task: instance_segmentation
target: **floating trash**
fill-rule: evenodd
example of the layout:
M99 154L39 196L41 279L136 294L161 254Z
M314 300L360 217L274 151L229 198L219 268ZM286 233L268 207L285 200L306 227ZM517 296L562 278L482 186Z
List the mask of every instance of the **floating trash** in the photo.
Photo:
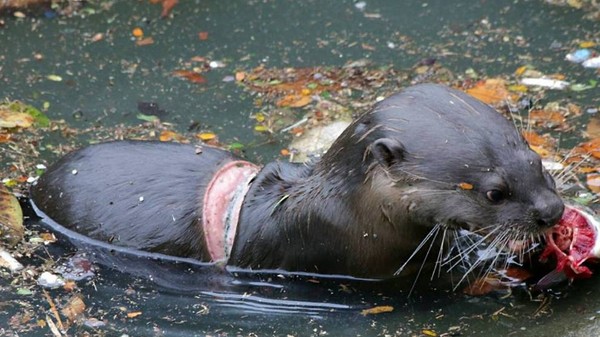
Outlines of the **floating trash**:
M587 60L592 56L592 52L588 49L580 49L566 55L565 59L571 62L576 63L581 63Z
M546 78L525 78L521 79L521 84L528 86L537 86L546 88L550 89L563 90L568 87L570 83L565 81L557 80Z
M598 57L591 58L586 60L587 61L582 62L582 66L586 68L600 68L600 56L596 56Z

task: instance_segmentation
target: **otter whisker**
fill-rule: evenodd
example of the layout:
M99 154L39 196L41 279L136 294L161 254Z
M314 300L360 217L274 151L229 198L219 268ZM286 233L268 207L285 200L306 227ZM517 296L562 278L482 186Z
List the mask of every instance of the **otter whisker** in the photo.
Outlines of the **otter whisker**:
M435 276L436 272L436 268L437 270L437 277L439 277L441 273L444 251L444 245L446 240L446 236L448 229L447 227L443 226L443 230L440 248L438 251L437 257L434 266L430 280L431 282Z
M465 256L471 253L490 237L496 233L494 232L499 231L500 227L496 227L484 236L483 236L466 249L461 252L465 255ZM444 266L450 263L458 257L459 256L456 256L444 262ZM454 268L458 263L458 262L450 266L450 269ZM462 260L462 256L460 256L461 258Z
M436 224L432 229L419 244L405 262L398 269L394 274L394 277L398 275L403 271L406 266L412 259L421 249L433 235L435 237L441 226L440 224Z
M469 274L473 272L479 265L486 260L484 255L484 257L479 256L477 259L471 266L464 274L462 278L458 281L457 285L454 288L454 290L467 278ZM504 232L497 236L493 241L493 243L495 242L504 241L507 234L508 233ZM491 243L489 247L493 246Z
M416 285L418 280L427 260L432 248L435 244L437 236L439 232L442 227L440 224L436 224L435 228L437 228L434 235L432 239L429 247L427 251L415 278L415 279L408 294L408 296L410 296ZM445 229L444 232L445 234Z

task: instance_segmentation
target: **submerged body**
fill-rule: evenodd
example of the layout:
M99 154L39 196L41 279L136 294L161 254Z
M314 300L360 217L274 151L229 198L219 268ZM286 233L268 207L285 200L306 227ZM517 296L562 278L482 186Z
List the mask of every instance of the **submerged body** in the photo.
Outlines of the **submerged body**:
M252 181L240 209L235 237L227 264L254 269L275 269L376 278L392 277L402 267L433 226L479 230L514 239L540 233L555 224L565 207L557 194L552 179L543 169L539 156L532 151L513 125L490 107L461 92L439 85L418 85L385 99L350 125L319 162L309 164L268 163ZM68 155L50 168L32 189L32 199L39 209L61 225L94 238L133 248L211 261L202 224L205 191L213 176L224 165L238 159L225 151L204 147L200 153L191 145L125 141L93 145Z

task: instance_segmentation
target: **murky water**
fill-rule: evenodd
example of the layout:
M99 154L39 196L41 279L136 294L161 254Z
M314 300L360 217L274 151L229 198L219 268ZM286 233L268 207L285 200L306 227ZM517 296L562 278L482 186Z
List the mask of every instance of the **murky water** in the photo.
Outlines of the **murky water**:
M425 58L434 58L458 75L470 68L489 76L512 73L520 65L531 64L544 73L564 73L570 81L584 83L598 77L595 72L564 61L564 55L580 40L599 40L597 22L582 20L583 12L571 8L546 5L543 1L452 1L368 1L362 11L351 1L185 1L176 6L171 19L159 19L160 8L143 1L119 1L86 17L19 19L9 16L0 32L0 98L20 99L39 107L48 102L48 116L79 128L140 123L136 117L138 102L157 102L167 113L163 121L175 123L175 128L183 132L195 121L219 134L222 141L261 144L253 147L248 156L264 161L276 157L279 149L290 140L282 137L270 145L254 133L248 115L256 110L253 96L234 83L221 81L239 69L248 70L263 64L269 67L339 66L349 61L366 58L376 67L408 68ZM128 274L140 261L118 262L117 270L102 267L96 280L80 283L90 317L106 320L107 325L98 329L110 336L126 333L131 336L276 335L323 335L338 336L421 335L430 331L493 336L586 336L599 334L595 319L600 309L596 280L578 281L568 294L551 302L550 313L536 314L540 304L521 293L504 299L493 296L469 298L443 291L417 293L409 298L392 284L281 275L232 275L215 267L148 262L149 269L134 272L152 276L155 282ZM6 327L3 322L21 309L21 302L32 302L41 314L48 307L38 290L34 296L20 296L1 278L0 336ZM207 84L193 84L170 75L196 55L226 63L206 74ZM556 92L547 99L571 98L584 107L598 105L598 89L578 93ZM155 42L147 46L136 46L130 31L140 26ZM394 312L376 315L360 315L363 309L384 305L394 306ZM50 333L45 327L18 336L37 336ZM48 134L40 141L50 143L59 141L54 134ZM93 43L91 39L97 33L106 34L103 40ZM142 315L127 319L125 312L142 311ZM199 40L198 32L209 32L208 40ZM48 75L59 75L63 81L48 80ZM50 254L64 254L60 245ZM71 335L94 329L81 327Z

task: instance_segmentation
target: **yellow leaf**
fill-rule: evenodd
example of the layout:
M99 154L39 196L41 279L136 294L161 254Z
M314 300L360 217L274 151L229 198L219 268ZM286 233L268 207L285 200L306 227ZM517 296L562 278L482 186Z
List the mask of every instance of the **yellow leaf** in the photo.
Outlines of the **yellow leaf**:
M257 113L255 116L256 121L259 122L263 122L265 120L265 116L261 113Z
M424 329L421 331L423 335L428 336L434 337L438 336L436 332L432 330L428 329Z
M26 113L15 112L8 110L0 110L0 128L12 128L16 127L27 128L31 126L34 121L34 117Z
M388 312L392 312L394 310L393 306L378 306L371 308L362 310L361 313L361 314L366 316L367 315L384 313Z
M527 69L527 66L522 66L518 68L515 71L515 75L518 76L522 75Z
M260 132L268 132L269 130L270 129L266 126L262 125L256 125L254 128L255 131Z
M62 81L62 77L58 75L50 74L52 75L48 75L47 78L48 80L58 82Z
M510 85L508 88L508 90L515 92L525 93L528 91L528 87L524 85L518 84L520 85Z
M597 44L593 41L581 41L579 45L580 48L591 48L596 46Z
M200 140L207 141L212 140L216 138L216 134L209 132L204 132L206 133L201 133L197 135L197 138L202 139Z

